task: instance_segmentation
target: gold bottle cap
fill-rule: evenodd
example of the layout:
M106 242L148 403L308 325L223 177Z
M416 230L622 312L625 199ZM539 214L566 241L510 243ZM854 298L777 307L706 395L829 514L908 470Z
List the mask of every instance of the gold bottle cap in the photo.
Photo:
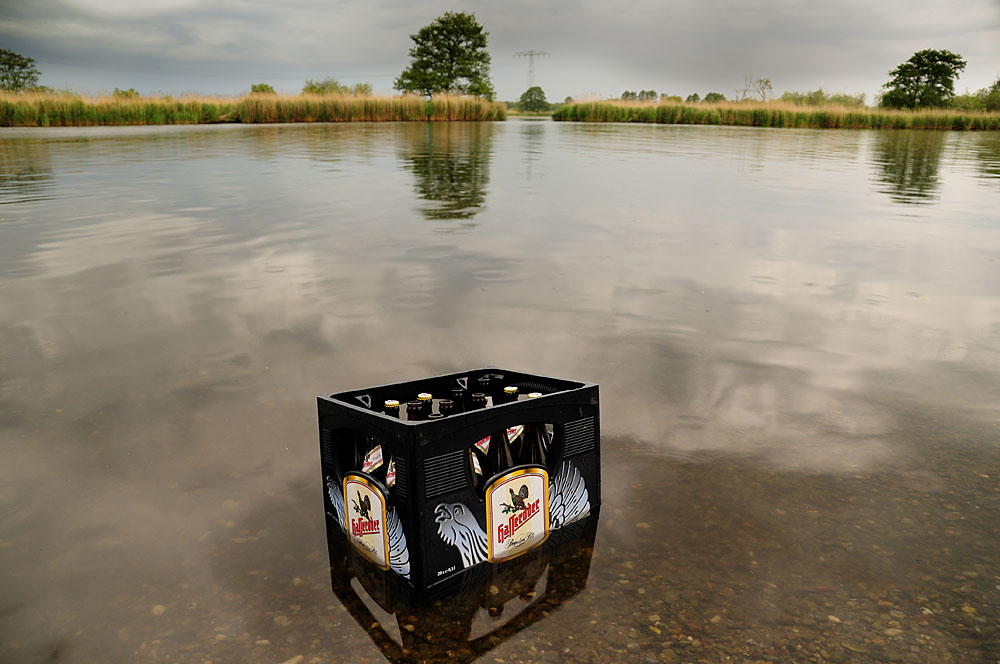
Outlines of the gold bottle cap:
M505 394L515 394L518 392L518 388L515 386L505 386L504 389Z
M532 392L527 395L527 398L531 399L532 398L537 398L543 396L543 394L539 392Z
M389 399L384 401L384 407L389 408L399 408L400 404L399 400Z
M425 401L432 400L432 396L431 393L427 393L425 392L424 393L420 393L417 397L418 401Z

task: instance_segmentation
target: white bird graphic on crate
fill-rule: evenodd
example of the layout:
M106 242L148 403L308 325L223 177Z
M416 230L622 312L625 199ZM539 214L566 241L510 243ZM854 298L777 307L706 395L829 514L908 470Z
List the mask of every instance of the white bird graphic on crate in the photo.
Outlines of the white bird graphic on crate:
M385 524L388 540L388 561L391 569L407 579L410 575L410 561L405 534L394 506L388 510ZM333 512L329 513L340 527L346 532L345 508L343 495L340 485L331 478L327 477L328 494Z
M451 504L439 504L435 509L435 520L438 524L438 533L444 542L458 548L462 559L463 567L467 568L486 560L488 555L486 534L480 526L472 512L461 502Z
M488 556L487 535L469 508L461 503L441 504L435 507L435 520L438 524L438 534L444 542L458 548L462 559L463 567L467 568L486 561ZM589 495L584 481L578 469L571 462L563 461L557 474L549 481L549 514L550 530L555 530L586 518L590 513Z

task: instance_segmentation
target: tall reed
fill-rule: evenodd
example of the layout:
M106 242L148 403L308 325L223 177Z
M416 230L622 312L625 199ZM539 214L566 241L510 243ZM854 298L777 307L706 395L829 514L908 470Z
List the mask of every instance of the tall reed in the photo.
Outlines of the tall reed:
M979 112L942 109L912 111L865 108L827 107L805 107L779 103L749 104L642 104L613 101L594 101L563 105L553 115L553 119L563 121L602 122L631 122L673 124L713 124L766 127L825 128L876 128L962 130L1000 130L1000 113Z
M427 100L417 96L296 95L253 94L237 98L186 97L135 98L105 97L87 98L70 95L21 94L0 93L0 127L132 125L243 123L427 121L502 120L506 118L505 105L471 97L444 95Z

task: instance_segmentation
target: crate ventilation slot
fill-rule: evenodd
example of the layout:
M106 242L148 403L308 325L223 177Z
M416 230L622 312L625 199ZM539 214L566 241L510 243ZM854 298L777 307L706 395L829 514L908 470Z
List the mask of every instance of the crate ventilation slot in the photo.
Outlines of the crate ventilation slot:
M565 424L565 433L564 456L569 457L584 453L593 451L596 446L594 423L594 417L589 417Z
M407 472L405 460L401 459L397 459L394 461L395 465L396 474L395 491L401 496L407 496Z
M326 428L322 428L320 433L321 439L321 458L323 463L329 467L334 466L333 443L331 430Z
M466 470L464 463L466 450L463 449L427 459L424 464L425 486L425 498L429 499L441 495L453 492L464 487L467 481Z

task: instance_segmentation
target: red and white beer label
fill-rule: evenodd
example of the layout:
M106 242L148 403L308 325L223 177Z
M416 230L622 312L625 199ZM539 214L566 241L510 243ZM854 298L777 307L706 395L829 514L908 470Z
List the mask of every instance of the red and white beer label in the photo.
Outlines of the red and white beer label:
M385 497L379 489L367 479L359 475L347 474L343 481L344 502L346 514L346 527L348 539L363 555L383 569L388 569L388 539L386 527L386 517L387 507Z
M506 431L509 443L512 443L523 433L524 427L523 425L518 425L508 428ZM487 454L490 444L491 436L486 436L478 441L475 445L484 455Z
M381 445L378 445L371 449L366 455L363 462L362 469L365 472L370 473L381 466L383 462L383 458Z
M485 496L488 538L488 558L490 562L498 562L518 556L546 540L549 534L549 517L548 494L549 478L546 470L539 467L517 469L498 478L487 488Z
M395 464L394 459L390 457L387 469L386 478L386 484L387 488L391 488L394 486L396 479L396 468Z

